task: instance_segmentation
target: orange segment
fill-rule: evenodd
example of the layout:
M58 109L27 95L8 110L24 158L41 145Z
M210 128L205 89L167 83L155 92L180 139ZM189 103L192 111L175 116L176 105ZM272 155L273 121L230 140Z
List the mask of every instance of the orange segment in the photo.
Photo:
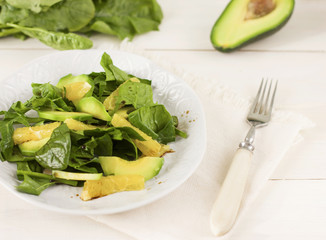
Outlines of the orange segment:
M131 191L140 190L144 189L144 185L145 181L143 176L139 175L120 175L116 176L109 176L103 177L99 180L88 180L84 183L84 187L81 195L81 199L85 201L104 196L114 193L124 191Z
M60 126L61 122L55 122L48 124L39 126L29 127L18 128L14 130L13 139L15 144L20 144L33 140L40 140L44 138L50 137L54 129Z
M77 131L92 130L98 128L92 125L86 124L80 121L75 120L71 118L69 119L67 119L64 121L67 125L69 129Z
M82 98L91 90L92 86L87 82L75 82L68 84L64 85L64 87L66 90L66 98L72 102L80 100Z

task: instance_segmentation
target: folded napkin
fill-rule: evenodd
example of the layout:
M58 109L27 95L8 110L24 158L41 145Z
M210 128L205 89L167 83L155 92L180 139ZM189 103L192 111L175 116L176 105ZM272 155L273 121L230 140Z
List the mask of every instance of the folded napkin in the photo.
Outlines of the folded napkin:
M100 222L135 239L144 240L150 240L185 239L189 240L208 239L217 239L210 233L209 217L211 209L238 145L244 138L250 126L245 121L252 99L243 98L233 91L218 84L218 79L202 79L193 77L193 74L183 72L175 68L158 58L150 56L146 52L138 50L131 44L124 42L121 46L120 50L132 52L150 58L157 64L181 77L193 88L199 97L206 113L208 142L206 152L201 164L197 170L186 182L173 192L161 199L141 208L118 214L110 215L88 216L94 220ZM313 125L308 119L300 115L288 112L278 111L276 106L270 124L266 127L257 130L256 134L254 155L246 190L237 221L234 228L241 223L241 218L245 213L255 209L249 207L287 151L299 138L300 131ZM222 238L229 238L232 234L232 229L227 235ZM100 49L107 49L108 46L101 46Z

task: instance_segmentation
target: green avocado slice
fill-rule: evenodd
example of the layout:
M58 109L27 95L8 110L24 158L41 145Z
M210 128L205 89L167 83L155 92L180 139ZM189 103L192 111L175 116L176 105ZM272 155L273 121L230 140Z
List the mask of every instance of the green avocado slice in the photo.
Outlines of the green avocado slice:
M100 101L93 97L83 97L78 103L76 107L78 111L79 111L90 114L94 117L105 121L111 121L111 117L106 110L104 106Z
M47 143L50 138L51 137L47 137L40 140L34 140L23 143L18 145L19 148L22 154L26 156L34 156L36 152L40 149Z
M231 0L223 12L214 25L212 29L210 38L213 45L216 49L222 52L230 52L258 39L265 37L275 32L284 26L291 16L294 8L294 0Z
M77 82L86 82L93 86L94 85L92 80L88 75L84 74L79 75L75 76L71 75L73 74L68 74L60 79L56 86L57 87L61 89L63 89L63 88L65 85Z
M102 177L102 173L82 173L68 172L57 170L52 170L52 173L53 177L62 179L71 180L98 180Z
M164 163L164 159L159 157L142 157L136 160L132 161L125 160L121 158L113 156L102 156L99 157L100 163L105 175L124 175L133 174L140 175L144 176L145 180L146 181L152 178L157 175L160 171Z
M51 111L38 111L38 114L40 118L42 118L55 121L65 121L66 119L70 119L70 118L81 121L85 121L93 118L91 114L89 114L82 112L69 112Z

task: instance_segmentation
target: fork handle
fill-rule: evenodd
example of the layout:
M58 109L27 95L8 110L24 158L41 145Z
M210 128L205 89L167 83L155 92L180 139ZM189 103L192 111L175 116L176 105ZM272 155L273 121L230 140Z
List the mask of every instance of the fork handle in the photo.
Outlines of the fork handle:
M221 188L216 200L213 206L210 217L210 222L211 230L215 236L219 236L223 235L229 231L232 227L234 223L237 216L246 184L251 163L253 153L245 148L239 148L236 152L233 159L230 167Z

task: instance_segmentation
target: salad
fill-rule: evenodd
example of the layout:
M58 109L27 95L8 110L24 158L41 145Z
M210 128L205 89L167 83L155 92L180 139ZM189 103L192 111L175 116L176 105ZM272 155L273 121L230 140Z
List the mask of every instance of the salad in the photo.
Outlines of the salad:
M101 65L105 71L75 76L71 74L62 77L56 85L32 83L33 96L24 103L19 101L12 104L8 111L1 111L0 131L1 135L0 146L0 157L2 161L7 161L17 165L17 177L20 182L16 190L26 193L37 195L52 185L63 184L74 186L83 186L81 200L88 200L121 191L144 189L144 183L158 174L164 163L163 155L173 151L167 144L176 140L177 135L186 139L187 134L178 128L178 118L171 115L163 105L153 101L153 94L150 80L139 78L125 72L114 65L109 55L104 53L101 59Z

